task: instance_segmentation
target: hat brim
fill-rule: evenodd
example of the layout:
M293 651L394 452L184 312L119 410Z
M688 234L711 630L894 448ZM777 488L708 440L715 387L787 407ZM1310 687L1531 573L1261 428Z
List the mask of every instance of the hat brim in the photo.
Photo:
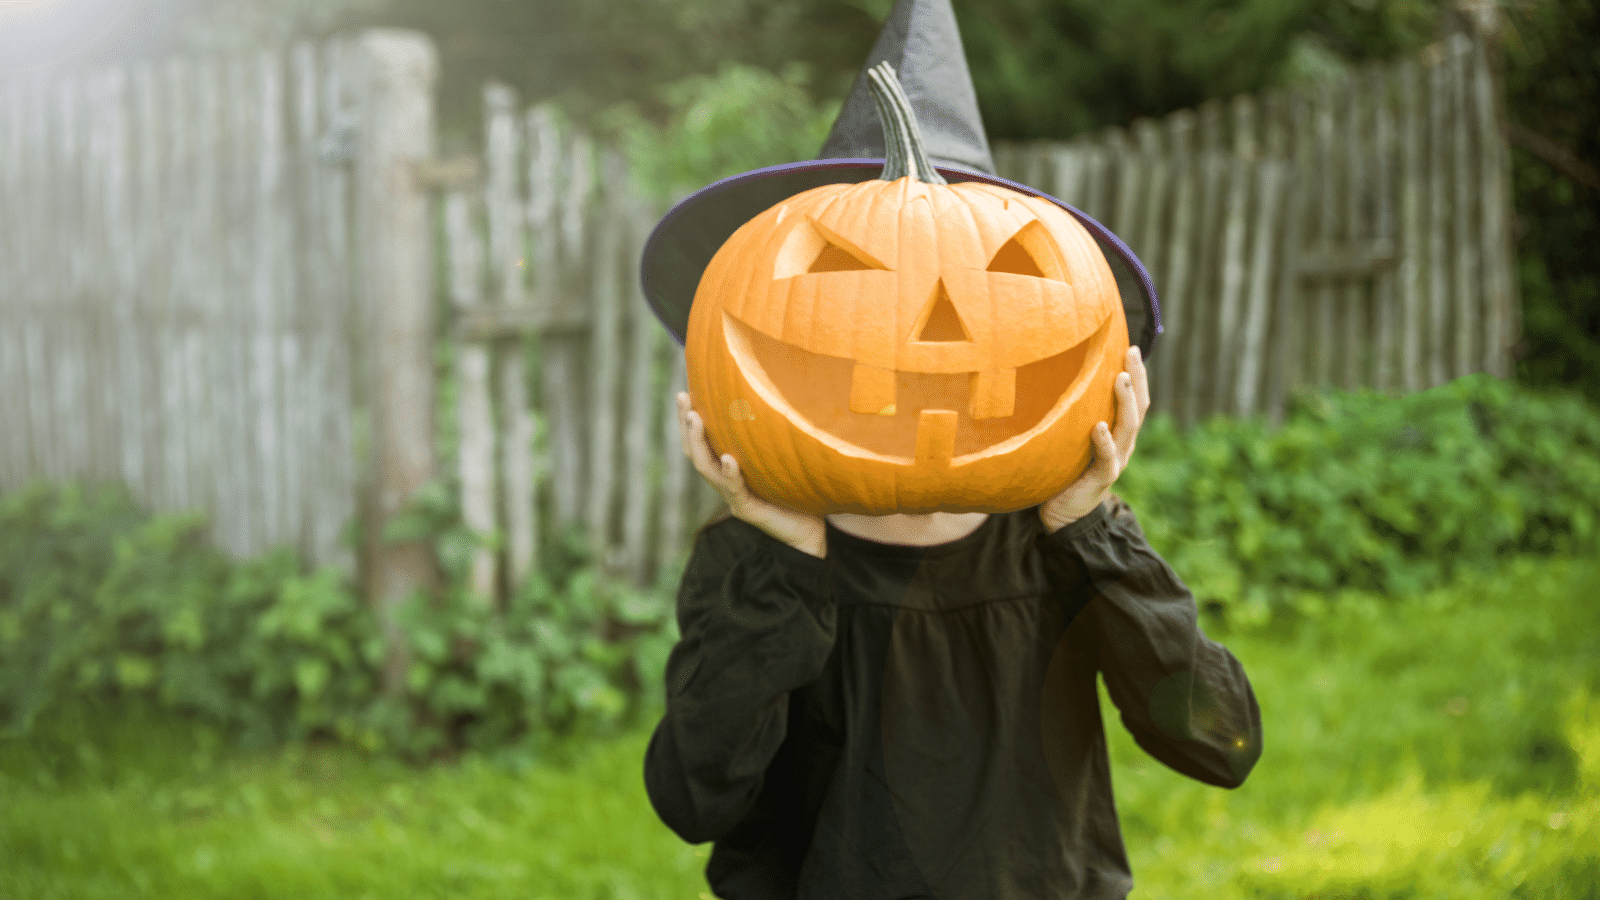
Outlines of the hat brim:
M765 210L790 197L819 186L862 182L880 177L885 162L881 157L815 160L766 167L726 178L705 187L676 204L656 225L642 251L641 282L648 303L680 346L685 343L689 312L702 275L717 251L738 228ZM1074 216L1096 240L1115 274L1127 319L1130 339L1139 346L1144 360L1151 358L1156 338L1162 332L1158 297L1150 276L1138 258L1115 234L1085 213L1045 193L1006 179L960 167L934 166L950 183L973 181L986 183L1052 202Z

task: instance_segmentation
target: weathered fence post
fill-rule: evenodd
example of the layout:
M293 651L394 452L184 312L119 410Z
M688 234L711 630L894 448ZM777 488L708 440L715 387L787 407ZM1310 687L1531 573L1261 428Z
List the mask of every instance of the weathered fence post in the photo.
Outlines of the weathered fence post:
M431 590L436 576L431 545L423 539L386 540L384 531L435 472L432 283L432 250L428 217L429 193L416 177L415 165L432 157L434 140L433 89L438 69L436 52L430 40L416 32L382 29L362 33L357 52L364 73L363 126L358 171L357 216L362 235L359 285L370 408L372 475L364 506L368 558L367 593L380 621L387 648L382 687L390 693L402 689L409 659L396 618L397 609L413 592Z
M1515 251L1510 232L1511 215L1506 214L1510 204L1511 181L1508 149L1501 131L1503 92L1499 87L1484 41L1475 41L1472 51L1472 104L1476 108L1480 150L1479 161L1482 205L1481 228L1484 289L1486 293L1483 369L1499 378L1509 378L1516 369L1511 349L1520 336L1520 305L1516 300Z
M616 471L616 434L619 415L617 390L622 378L621 327L620 315L623 308L623 268L631 274L635 266L620 264L625 242L627 192L631 190L626 162L619 151L608 149L600 154L601 197L595 217L598 221L592 276L590 320L589 385L590 430L587 450L589 473L582 519L589 538L596 565L608 576L617 574L611 554L610 520L617 489L614 479Z
M481 540L498 530L495 490L494 426L490 385L492 362L489 346L483 341L461 342L456 363L459 440L457 454L463 522ZM451 297L458 315L475 312L482 302L481 278L484 253L472 217L471 203L465 192L457 189L446 198L446 227L448 236ZM496 554L492 548L481 544L473 550L469 587L473 600L492 606L496 597L498 579Z
M487 175L484 192L489 228L490 270L494 275L494 306L501 310L523 310L529 301L524 279L529 262L526 241L527 224L520 162L525 141L516 117L517 95L509 86L494 81L484 87L484 105ZM529 412L524 341L520 332L509 340L502 337L497 346L498 407L501 432L500 462L508 539L508 587L514 592L536 567L538 541L536 483L532 446L534 421Z
M628 577L636 587L646 587L650 554L646 543L653 492L649 475L654 447L650 443L654 410L659 407L653 383L661 354L658 347L667 334L654 317L644 295L640 280L633 276L630 264L626 298L626 314L630 322L627 356L629 360L627 406L628 416L624 431L625 473L622 540ZM629 197L625 257L630 263L640 257L653 225L659 216L653 205L636 193ZM658 553L655 564L656 571L671 562Z

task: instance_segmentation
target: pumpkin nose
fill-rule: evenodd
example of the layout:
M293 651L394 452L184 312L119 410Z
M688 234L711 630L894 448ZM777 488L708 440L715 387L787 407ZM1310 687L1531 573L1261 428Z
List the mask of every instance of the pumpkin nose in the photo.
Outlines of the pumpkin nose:
M942 277L937 283L929 304L919 319L919 326L914 330L917 342L969 342L971 338L947 291Z

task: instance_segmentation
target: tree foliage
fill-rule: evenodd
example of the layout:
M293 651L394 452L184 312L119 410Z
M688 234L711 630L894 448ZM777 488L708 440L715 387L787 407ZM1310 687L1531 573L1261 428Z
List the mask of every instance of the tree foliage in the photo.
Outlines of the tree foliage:
M1446 3L1435 0L1121 0L1117 2L1018 0L1007 4L957 4L987 127L993 136L1013 139L1070 137L1083 132L1198 105L1207 100L1279 86L1294 86L1338 74L1364 60L1389 58L1413 50L1437 37Z
M1523 341L1517 377L1533 385L1564 384L1577 386L1591 399L1600 400L1600 268L1593 248L1600 244L1600 186L1583 183L1522 146L1513 148L1514 196L1520 234L1518 270L1523 312ZM1593 39L1600 27L1600 15L1592 3L1565 0L1536 4L1512 17L1504 46L1507 83L1507 116L1512 124L1537 133L1593 170L1600 169L1600 49Z

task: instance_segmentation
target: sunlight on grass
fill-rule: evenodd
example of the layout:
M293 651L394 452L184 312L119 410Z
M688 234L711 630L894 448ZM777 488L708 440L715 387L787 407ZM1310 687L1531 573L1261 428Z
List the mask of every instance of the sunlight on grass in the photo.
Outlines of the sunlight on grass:
M1136 882L1132 897L1299 898L1600 898L1600 642L1592 600L1600 566L1593 562L1521 559L1493 576L1477 575L1399 608L1351 603L1349 616L1334 616L1324 627L1285 638L1266 633L1220 637L1250 672L1265 724L1264 755L1243 787L1221 792L1177 775L1143 754L1117 722L1101 687L1119 806Z
M0 897L358 897L682 898L703 887L703 860L669 833L651 814L641 779L645 734L601 746L571 770L539 767L517 776L475 758L419 771L337 750L291 750L278 758L239 758L219 765L215 773L152 779L133 771L104 780L78 770L72 784L28 783L9 770L0 787L0 856L16 862L0 873Z
M1317 627L1218 635L1250 672L1266 726L1265 754L1245 785L1231 792L1212 788L1174 774L1136 747L1101 688L1118 803L1136 882L1133 898L1600 898L1600 643L1593 602L1600 564L1531 558L1402 605L1353 596L1333 598L1338 613ZM33 739L0 743L0 899L68 898L518 898L522 900L686 900L709 895L703 873L710 845L686 846L658 821L643 790L642 761L653 720L615 740L568 745L522 773L475 756L421 770L347 750L302 747L261 755L231 749L207 728L139 711L89 711L59 719Z
M1291 896L1309 890L1327 896L1358 896L1363 890L1380 895L1402 891L1438 898L1510 896L1510 890L1525 884L1533 873L1544 874L1546 888L1567 862L1588 862L1591 879L1600 868L1600 795L1582 799L1551 802L1528 794L1499 803L1488 798L1488 784L1453 785L1439 792L1426 792L1416 769L1408 769L1402 783L1381 796L1345 807L1318 811L1307 832L1282 834L1278 847L1247 863L1237 880L1265 894ZM1567 881L1559 886L1571 890L1580 886Z

